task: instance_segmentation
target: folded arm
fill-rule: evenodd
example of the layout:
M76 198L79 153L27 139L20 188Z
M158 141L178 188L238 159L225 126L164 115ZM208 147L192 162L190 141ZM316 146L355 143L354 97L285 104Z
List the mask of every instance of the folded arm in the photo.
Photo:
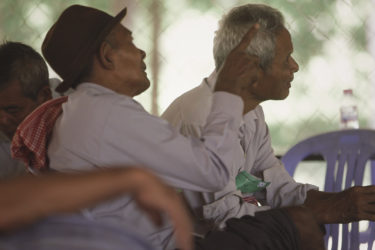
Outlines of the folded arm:
M120 168L116 169L109 169L77 174L68 174L54 173L37 176L26 176L0 183L0 231L8 231L29 224L49 215L60 213L73 212L83 208L92 206L100 202L114 198L118 196L127 194L132 195L142 210L157 224L161 223L161 213L167 213L174 224L177 241L182 249L191 249L192 244L190 235L192 228L189 218L181 200L177 193L172 189L161 182L158 178L146 171L141 169L127 168Z

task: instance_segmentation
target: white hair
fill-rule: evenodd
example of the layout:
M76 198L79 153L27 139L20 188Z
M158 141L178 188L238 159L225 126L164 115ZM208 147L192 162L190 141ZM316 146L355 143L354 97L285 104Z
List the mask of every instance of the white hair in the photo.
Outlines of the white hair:
M274 57L275 51L275 40L278 33L280 31L284 28L284 19L281 13L277 10L266 5L258 4L248 4L232 8L227 14L223 16L219 23L219 29L215 32L214 45L214 50L213 48L216 69L220 68L230 51L238 45L248 30L256 23L258 23L260 27L250 44L247 50L249 54L258 56L260 60L260 66L265 69L270 65Z

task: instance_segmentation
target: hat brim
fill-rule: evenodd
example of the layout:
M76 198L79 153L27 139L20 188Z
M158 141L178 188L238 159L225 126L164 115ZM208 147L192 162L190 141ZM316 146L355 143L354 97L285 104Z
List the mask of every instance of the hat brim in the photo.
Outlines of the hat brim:
M77 69L72 74L67 77L56 87L55 91L59 93L63 93L67 91L77 80L77 79L88 64L91 57L96 51L104 40L116 25L121 22L121 20L125 17L127 12L127 8L125 7L107 24L92 43L86 47L86 49L81 52L79 56L76 57L81 60L73 66Z

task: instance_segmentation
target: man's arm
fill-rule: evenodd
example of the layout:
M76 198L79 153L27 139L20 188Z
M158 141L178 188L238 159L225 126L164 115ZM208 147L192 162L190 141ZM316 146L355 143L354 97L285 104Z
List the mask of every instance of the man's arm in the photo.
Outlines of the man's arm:
M101 136L102 140L101 147L100 165L109 165L102 159L114 162L129 162L129 159L136 160L139 164L150 167L169 184L176 187L195 191L214 192L224 188L228 181L228 170L232 163L234 147L238 142L238 130L241 122L243 110L243 101L238 95L243 87L250 83L244 80L244 75L256 75L259 67L254 67L253 58L248 58L243 47L247 46L257 29L251 28L239 46L230 53L219 75L221 79L217 84L212 107L202 134L202 138L186 138L173 129L169 124L157 117L150 115L141 108L135 105L133 100L128 102L122 97L115 102L110 98L111 111L105 121L116 121L106 123ZM58 165L66 167L62 162L50 166L59 171L64 171ZM54 158L51 153L58 144L52 142L49 148L50 158ZM242 66L232 67L240 62ZM57 127L56 131L60 130L61 122Z
M49 215L60 213L73 212L119 196L127 194L132 195L139 206L150 218L154 223L160 225L162 213L167 213L174 224L176 239L181 249L192 249L192 242L191 238L192 226L185 208L178 194L172 189L161 182L158 178L146 171L138 168L116 168L77 174L68 174L54 173L37 176L26 176L0 183L0 231L6 231L29 224Z
M342 223L346 223L363 220L375 221L375 186L356 186L337 193L331 193L312 190L308 191L306 200L305 201L305 205L311 209L317 219L319 224Z

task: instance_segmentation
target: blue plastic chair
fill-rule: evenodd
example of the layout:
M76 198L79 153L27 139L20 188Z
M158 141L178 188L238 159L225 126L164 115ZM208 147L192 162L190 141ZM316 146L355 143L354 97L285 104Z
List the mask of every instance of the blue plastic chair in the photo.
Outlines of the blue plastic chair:
M363 185L363 178L366 165L371 167L371 181L374 186L375 182L375 130L359 129L354 130L341 130L317 135L304 140L292 147L281 159L288 173L293 176L299 162L311 155L319 155L323 157L326 162L326 174L325 178L324 191L331 192L338 192L353 186L359 186ZM359 222L351 223L351 231L348 224L342 224L341 238L342 240L342 250L352 250L359 249L360 243L367 243L369 250L373 248L375 237L375 223L371 221L366 231L359 232ZM328 246L328 239L332 236L332 250L338 249L339 231L339 224L330 224L325 226L327 233L325 237L326 248ZM370 161L370 165L366 164Z

